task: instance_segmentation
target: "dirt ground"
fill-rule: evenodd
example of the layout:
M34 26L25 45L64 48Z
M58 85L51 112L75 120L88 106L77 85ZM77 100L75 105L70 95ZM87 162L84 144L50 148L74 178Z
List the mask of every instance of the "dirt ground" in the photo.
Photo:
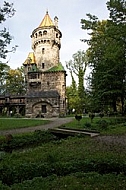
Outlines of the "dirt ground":
M101 142L105 142L105 143L109 144L118 145L116 144L126 146L126 136L124 135L119 136L115 135L114 136L110 135L106 135L108 136L99 136L95 137L95 139Z

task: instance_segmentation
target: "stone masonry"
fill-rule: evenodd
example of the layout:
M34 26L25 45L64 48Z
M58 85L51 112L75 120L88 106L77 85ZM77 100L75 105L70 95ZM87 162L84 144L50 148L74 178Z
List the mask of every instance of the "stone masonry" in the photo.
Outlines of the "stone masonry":
M46 14L39 26L35 29L33 31L31 35L33 52L30 52L27 58L24 63L25 77L26 82L27 86L26 103L26 116L29 117L56 117L60 115L64 115L66 112L66 72L60 62L60 56L61 40L62 34L58 28L58 19L56 16L54 19L54 23L51 19L47 11Z

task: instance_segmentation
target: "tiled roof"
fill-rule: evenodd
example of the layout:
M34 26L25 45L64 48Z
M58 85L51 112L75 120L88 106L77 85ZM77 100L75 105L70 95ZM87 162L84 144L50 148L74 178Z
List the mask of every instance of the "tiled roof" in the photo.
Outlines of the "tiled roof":
M61 63L59 63L58 66L55 66L53 67L46 71L49 72L62 71L66 71L65 70Z
M27 94L27 98L55 98L59 97L59 93L55 90L50 90L52 91L42 91L34 92Z
M48 13L48 11L47 11L45 16L39 26L40 27L54 26L54 25Z
M31 64L32 64L36 63L35 58L34 52L30 52L28 55L27 59L25 60L24 65Z

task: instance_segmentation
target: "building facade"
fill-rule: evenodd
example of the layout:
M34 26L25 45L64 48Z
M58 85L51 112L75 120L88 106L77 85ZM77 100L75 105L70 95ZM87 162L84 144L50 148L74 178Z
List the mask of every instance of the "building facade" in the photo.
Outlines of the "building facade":
M27 117L53 117L66 114L66 72L63 67L60 61L60 53L62 33L58 28L58 19L56 16L53 21L52 21L47 11L43 19L39 26L35 29L33 31L31 35L32 45L32 50L34 51L29 53L27 58L23 64L24 65L25 77L27 92L25 98L26 102L25 107L26 112L25 113Z

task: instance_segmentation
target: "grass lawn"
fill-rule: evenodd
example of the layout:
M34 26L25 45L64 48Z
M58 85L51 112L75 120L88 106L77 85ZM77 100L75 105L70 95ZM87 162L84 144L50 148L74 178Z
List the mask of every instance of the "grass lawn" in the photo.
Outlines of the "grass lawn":
M75 118L73 121L73 122L68 123L62 127L74 128L81 129L91 130L95 130L100 132L100 134L105 135L122 135L126 134L126 117L103 117L102 119L99 117L95 117L91 123L91 119L88 117L84 117L79 121L78 122Z
M49 123L51 121L46 120L34 119L29 119L13 118L0 118L0 130L6 130L18 128L24 128L28 127L37 126Z

